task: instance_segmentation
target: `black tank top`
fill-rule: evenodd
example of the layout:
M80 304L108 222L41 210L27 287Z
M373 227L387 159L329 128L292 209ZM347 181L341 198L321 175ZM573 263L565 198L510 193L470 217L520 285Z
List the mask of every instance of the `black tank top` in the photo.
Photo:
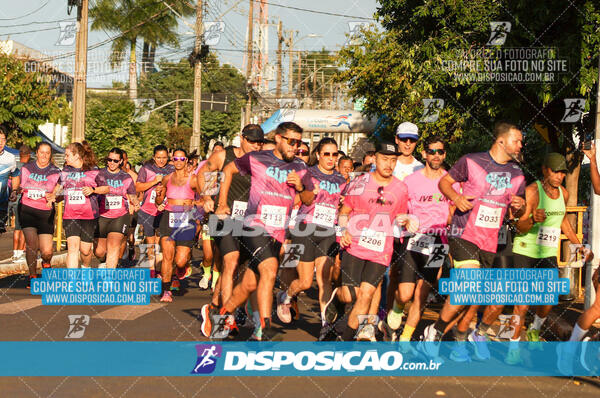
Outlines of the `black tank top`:
M247 175L243 176L236 172L233 176L227 199L227 205L231 208L233 208L233 203L235 200L239 201L248 202L249 195L251 182L251 176ZM230 147L225 148L226 153L223 168L236 159L236 157L233 146L228 146Z

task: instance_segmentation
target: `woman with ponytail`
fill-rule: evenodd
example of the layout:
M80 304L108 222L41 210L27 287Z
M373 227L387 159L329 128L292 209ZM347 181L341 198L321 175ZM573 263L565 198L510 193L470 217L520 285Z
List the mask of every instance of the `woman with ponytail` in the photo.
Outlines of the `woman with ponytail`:
M98 195L109 193L109 188L104 178L99 172L96 166L94 153L87 143L70 143L65 150L65 165L61 174L61 182L63 190L64 204L63 222L67 243L67 268L76 268L80 267L79 258L80 253L85 268L90 266L92 251L92 245L99 215Z

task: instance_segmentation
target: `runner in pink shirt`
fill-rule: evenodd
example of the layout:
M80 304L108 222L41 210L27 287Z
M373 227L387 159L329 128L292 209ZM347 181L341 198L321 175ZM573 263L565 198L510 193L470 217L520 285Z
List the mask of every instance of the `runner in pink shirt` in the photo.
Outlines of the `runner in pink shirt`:
M53 250L52 238L54 233L55 217L54 203L56 199L56 193L60 187L60 169L51 163L52 149L48 143L41 142L36 149L36 161L25 164L21 171L21 181L22 195L18 210L26 244L26 258L29 270L30 279L37 277L37 259L38 249L41 255L43 268L49 268Z
M95 256L101 259L105 257L106 268L116 268L119 260L120 248L130 224L132 213L140 208L136 193L134 181L131 176L120 168L123 161L122 151L118 148L112 148L108 154L106 160L107 167L100 170L99 174L106 182L109 190L107 194L101 195L99 199L100 217L98 221L97 238L95 245Z
M331 295L331 287L330 270L333 260L339 249L339 245L336 241L335 227L341 194L346 184L344 177L334 169L339 155L337 143L333 138L327 137L320 140L312 153L319 161L309 169L315 190L315 198L310 205L302 205L299 209L295 228L290 230L292 237L291 244L302 249L296 269L298 277L293 279L288 289L277 295L277 315L283 323L290 323L292 319L291 312L292 299L301 292L310 288L316 270L319 297L320 311L324 310L326 301Z
M160 218L164 209L164 205L156 206L156 197L162 188L161 183L163 177L174 171L174 167L168 163L169 158L167 146L161 145L156 145L153 151L153 157L150 161L146 162L139 171L136 183L136 191L143 194L143 201L140 209L138 212L138 223L142 226L147 249L146 253L151 265L151 273L154 277L156 271L156 256L160 251L160 247L157 236L160 223Z
M408 189L408 213L419 219L418 233L405 236L398 251L394 253L396 277L389 279L398 281L397 285L387 287L394 292L394 300L389 306L386 320L380 323L380 327L393 342L398 337L397 332L401 326L404 315L404 305L413 300L402 334L399 339L401 342L410 340L419 321L429 293L436 284L446 257L448 253L447 228L450 219L451 203L440 191L438 187L439 182L446 172L442 166L446 156L446 143L440 136L430 136L425 139L422 157L425 161L425 168L418 170L403 180ZM410 346L406 344L401 344L404 353L411 353Z
M108 193L109 188L96 165L93 152L87 143L72 143L65 149L65 166L61 173L61 179L64 201L63 225L67 239L67 268L79 268L79 256L80 252L84 267L90 267L92 252L92 244L97 224L97 219L99 215L98 195Z
M516 125L506 122L497 122L494 128L495 141L489 152L468 154L462 157L441 180L439 184L440 191L457 206L453 216L449 236L450 254L455 268L492 268L497 246L499 232L504 218L509 210L511 218L519 217L525 211L525 178L516 161L520 161L523 136L520 130ZM468 325L476 314L478 306L470 306L458 325L455 334L456 344L450 356L453 360L462 362L471 360L465 345L467 337L472 342L477 359L486 360L491 356L486 344L487 337L475 332L468 335ZM441 340L449 325L465 307L451 304L448 297L437 321L425 329L423 343L417 348L429 357L438 357L439 344L429 344ZM457 182L461 183L463 192L459 194L452 186Z
M251 188L244 223L242 247L249 254L251 259L245 272L241 283L234 288L232 296L221 309L221 315L227 315L225 324L218 325L213 321L211 336L216 328L222 327L228 331L236 327L232 313L236 308L245 303L251 293L256 290L258 295L258 308L262 330L261 340L272 340L271 320L273 289L278 269L280 248L285 236L285 229L297 192L304 204L309 205L314 197L314 186L306 164L295 156L301 144L302 128L293 122L283 122L275 130L276 148L271 151L250 152L230 163L224 169L225 177L216 214L231 214L231 210L226 202L233 175L237 173L244 175L251 175Z
M381 292L380 287L387 268L391 263L393 248L393 226L399 223L411 230L416 230L416 225L406 217L408 195L406 185L401 181L393 176L393 170L398 154L394 144L382 142L378 145L376 153L375 171L361 176L351 182L346 189L344 200L339 216L339 224L343 231L341 246L347 249L342 256L342 287L335 290L325 310L326 321L332 326L337 319L335 330L343 340L349 341L354 339L359 325L359 316L376 314ZM361 324L361 336L374 341L375 330L374 317L366 316L367 323ZM353 308L340 321L335 311L329 311L330 306L336 307L336 299Z

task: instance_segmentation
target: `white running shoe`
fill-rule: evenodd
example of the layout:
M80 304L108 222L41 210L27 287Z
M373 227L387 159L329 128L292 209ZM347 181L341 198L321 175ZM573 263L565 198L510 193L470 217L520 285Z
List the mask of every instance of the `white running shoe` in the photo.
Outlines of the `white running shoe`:
M199 288L203 290L207 290L209 286L211 278L203 275L199 282Z

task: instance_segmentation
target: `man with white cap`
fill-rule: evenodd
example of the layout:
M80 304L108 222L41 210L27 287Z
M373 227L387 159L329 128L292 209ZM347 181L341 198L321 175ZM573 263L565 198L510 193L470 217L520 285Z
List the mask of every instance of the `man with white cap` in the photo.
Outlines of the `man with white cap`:
M424 168L424 165L413 156L419 137L418 127L414 123L408 122L403 122L397 128L395 141L398 148L398 155L396 164L392 174L402 181L403 179L417 171ZM390 273L386 275L384 286L382 302L380 306L385 313L392 311L394 312L396 321L392 322L396 328L400 326L398 324L402 319L402 308L394 299L395 288L387 289L388 286L397 286L398 281L396 277L399 257L400 253L403 252L400 237L405 234L395 225L394 232L394 255L390 269Z
M399 155L393 173L394 177L402 180L407 176L421 169L425 166L413 156L419 137L418 127L414 124L410 122L402 122L397 128L395 141L398 148Z

